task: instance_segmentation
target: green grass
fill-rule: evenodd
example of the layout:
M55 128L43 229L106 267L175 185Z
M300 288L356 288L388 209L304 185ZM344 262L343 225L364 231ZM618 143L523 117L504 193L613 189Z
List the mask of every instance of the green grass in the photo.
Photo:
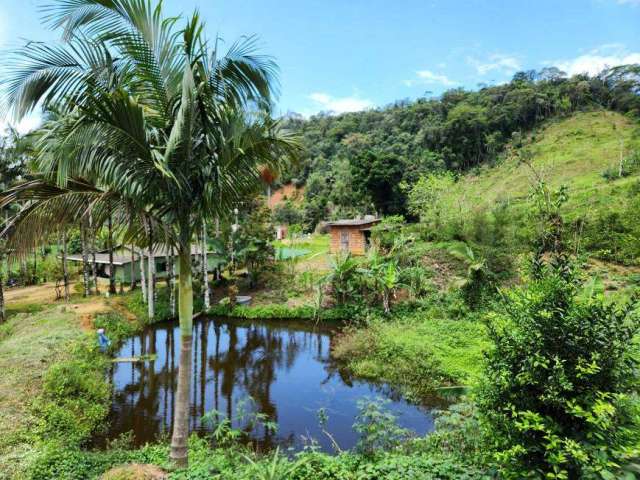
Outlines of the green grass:
M334 351L337 357L345 361L355 375L392 384L401 389L407 397L416 400L431 396L439 387L474 385L479 379L482 369L483 351L490 346L482 323L473 319L449 319L435 309L417 310L413 313L399 315L389 320L378 321L367 327L349 331L337 339Z
M33 447L26 429L34 422L29 409L30 403L41 390L42 378L48 366L68 355L67 348L71 342L83 336L74 312L64 311L64 307L52 307L37 313L29 314L23 313L12 316L0 331L0 409L0 479L17 478L17 472L27 460ZM8 332L3 337L2 331Z
M626 155L640 148L640 141L637 135L638 126L621 114L605 111L578 113L570 117L549 122L531 136L529 148L533 155L532 164L535 170L551 187L568 186L570 198L564 209L573 216L587 213L591 210L610 206L613 199L624 201L626 188L640 178L637 174L613 181L608 181L601 175L605 170L618 165L621 141ZM458 199L462 198L469 208L480 209L490 207L498 201L519 201L527 196L536 177L530 167L513 158L508 158L496 167L484 167L462 179L450 194Z
M328 234L322 235L313 234L308 238L300 239L296 239L292 241L274 241L274 247L279 248L291 248L309 251L301 258L307 258L320 253L328 253L329 251L330 236Z

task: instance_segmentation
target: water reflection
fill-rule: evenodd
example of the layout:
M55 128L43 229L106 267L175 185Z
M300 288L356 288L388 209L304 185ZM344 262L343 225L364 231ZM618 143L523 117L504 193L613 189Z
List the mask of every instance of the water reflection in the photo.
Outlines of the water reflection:
M243 427L238 419L239 409L247 406L247 398L252 397L251 407L279 425L275 434L268 429L256 428L249 432L253 440L263 448L270 448L277 444L299 449L304 445L303 437L316 439L324 450L331 451L330 441L318 427L317 412L322 407L329 416L326 428L343 449L352 447L358 439L351 426L357 413L357 399L382 395L392 399L390 408L400 415L400 424L422 435L433 428L433 421L428 409L411 406L385 388L349 378L330 357L332 337L331 329L306 323L274 322L232 322L210 318L195 322L193 337L193 375L190 410L190 426L192 431L204 432L211 427L201 422L201 416L215 408L234 420L234 427ZM150 355L153 360L146 362L113 364L111 375L114 390L108 438L115 438L124 432L133 431L136 445L152 441L172 429L179 347L179 328L174 322L154 325L126 342L116 356L123 357Z

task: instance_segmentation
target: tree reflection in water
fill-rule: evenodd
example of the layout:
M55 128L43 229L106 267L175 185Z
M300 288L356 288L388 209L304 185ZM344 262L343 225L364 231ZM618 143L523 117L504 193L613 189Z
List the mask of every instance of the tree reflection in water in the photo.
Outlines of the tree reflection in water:
M331 451L330 441L319 429L316 414L321 407L330 415L326 428L343 449L352 447L358 439L351 426L357 413L356 400L365 396L383 395L393 400L390 407L400 415L400 424L422 435L433 428L433 420L428 408L409 405L387 388L352 379L331 358L332 328L297 322L231 321L209 318L194 323L193 346L193 381L190 410L192 431L205 432L209 427L201 422L202 415L214 409L226 414L236 428L244 428L234 416L236 406L250 397L255 411L264 414L279 426L276 434L259 426L247 432L260 448L267 449L279 445L300 449L303 445L303 437L316 439L324 450ZM106 437L113 439L126 432L133 431L135 445L157 440L163 433L171 430L177 374L176 346L179 339L179 329L176 323L162 323L146 328L141 334L126 341L117 356L128 357L147 354L155 354L154 360L147 362L113 364L110 377L114 386L110 429Z

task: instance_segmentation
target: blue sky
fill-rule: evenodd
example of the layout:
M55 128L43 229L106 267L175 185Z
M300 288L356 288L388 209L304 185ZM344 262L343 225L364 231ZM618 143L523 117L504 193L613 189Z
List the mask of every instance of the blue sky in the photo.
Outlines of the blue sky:
M281 69L281 94L278 106L280 112L294 111L308 115L324 110L350 111L384 105L398 99L415 98L429 91L436 95L451 87L477 88L480 83L499 83L508 80L516 70L539 69L546 65L556 65L569 73L596 72L606 65L640 62L640 0L395 0L165 0L166 11L171 14L186 13L197 7L206 21L210 36L220 34L228 43L242 34L258 34L263 52L275 56ZM40 0L0 0L0 49L17 45L21 39L54 40L56 35L40 26L38 8Z

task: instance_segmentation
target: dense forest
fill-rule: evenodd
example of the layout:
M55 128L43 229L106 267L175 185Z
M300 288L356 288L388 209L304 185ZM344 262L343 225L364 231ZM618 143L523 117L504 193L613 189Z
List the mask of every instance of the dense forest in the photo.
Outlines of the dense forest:
M407 202L408 190L422 175L440 171L465 172L482 165L500 162L507 143L518 140L545 120L583 110L600 109L614 110L631 116L640 115L640 65L628 65L607 69L594 76L584 74L569 77L555 67L517 73L509 83L481 88L476 92L453 88L439 97L420 98L414 101L400 101L383 108L335 116L329 113L322 113L307 119L290 114L285 121L288 127L301 134L306 153L301 160L281 176L280 183L292 182L305 187L305 202L298 207L290 202L280 207L277 218L292 223L302 223L307 230L313 230L320 220L368 213L408 215Z

